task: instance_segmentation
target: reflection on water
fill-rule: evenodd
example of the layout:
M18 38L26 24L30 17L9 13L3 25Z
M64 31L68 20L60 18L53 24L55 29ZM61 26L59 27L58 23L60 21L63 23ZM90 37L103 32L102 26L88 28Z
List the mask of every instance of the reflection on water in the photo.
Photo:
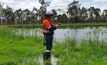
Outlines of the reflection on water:
M41 65L57 65L57 62L59 60L52 55L50 59L46 60L43 59L43 55L40 55L38 59L38 60L40 64Z
M58 41L61 40L61 41L65 39L75 39L75 40L80 42L82 40L87 40L91 39L92 40L97 40L95 39L102 41L103 40L107 40L107 26L106 28L102 27L94 28L96 27L91 28L87 27L86 28L76 29L69 29L71 28L63 29L58 29L55 31L54 38L57 42L58 39ZM32 36L34 35L43 36L43 35L40 30L41 29L16 29L12 32L15 32L16 35Z
M78 40L76 41L87 40L91 39L94 40L96 39L101 40L107 40L107 28L101 28L103 27L95 28L91 28L87 27L89 28L77 29L60 29L55 31L55 38L58 39L67 39L68 38Z

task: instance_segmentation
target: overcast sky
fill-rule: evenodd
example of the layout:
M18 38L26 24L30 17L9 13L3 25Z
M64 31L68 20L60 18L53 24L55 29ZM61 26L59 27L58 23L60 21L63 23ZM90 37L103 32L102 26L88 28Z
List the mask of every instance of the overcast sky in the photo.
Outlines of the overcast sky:
M32 10L33 7L35 7L39 9L39 8L41 5L38 1L40 0L0 0L4 5L5 8L7 4L8 6L13 8L13 10L20 9L18 8L24 9L28 8L28 9ZM81 6L83 6L87 8L89 8L91 6L97 7L103 9L101 10L106 9L107 9L107 0L77 0L80 2ZM60 8L66 10L67 8L67 4L68 4L74 0L44 0L50 2L51 2L49 7L47 8L56 9Z

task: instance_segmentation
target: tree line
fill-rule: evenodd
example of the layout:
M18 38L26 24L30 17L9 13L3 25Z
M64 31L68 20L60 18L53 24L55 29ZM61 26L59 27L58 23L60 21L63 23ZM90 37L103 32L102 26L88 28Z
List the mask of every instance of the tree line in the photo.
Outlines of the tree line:
M68 8L66 13L58 14L56 10L54 9L52 10L54 14L53 21L57 21L63 23L94 23L103 22L107 22L107 9L103 10L103 11L99 8L91 7L89 8L81 7L81 3L80 5L79 1L74 0L74 1L69 4L68 3ZM42 6L38 9L34 7L32 11L28 10L30 9L24 9L26 10L19 9L15 11L14 12L12 8L7 6L6 8L3 8L1 4L0 7L0 24L32 24L41 23L43 18L44 18L45 13L46 9L49 5L49 2L45 2L44 0L39 0L39 2L40 2ZM61 9L58 10L61 11Z

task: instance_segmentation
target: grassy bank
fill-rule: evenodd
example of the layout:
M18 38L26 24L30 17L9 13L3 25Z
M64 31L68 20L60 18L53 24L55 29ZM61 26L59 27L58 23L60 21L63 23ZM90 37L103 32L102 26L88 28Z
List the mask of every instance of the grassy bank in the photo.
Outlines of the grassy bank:
M92 27L95 26L93 27L105 26L103 27L107 26L107 23L80 23L74 24L70 23L72 24L60 24L62 25L58 28L79 28L88 27ZM42 28L42 25L40 24L27 24L29 25L23 24L25 25L3 25L6 26L18 28Z
M92 23L94 24L90 23L79 23L75 24L63 24L59 27L62 28L77 28L90 27L100 27L98 26L106 27L107 25L107 23Z
M39 65L38 58L38 56L42 54L43 53L45 49L43 45L42 46L43 40L41 37L35 36L29 36L23 37L25 36L13 35L15 34L11 32L12 28L8 28L7 26L5 27L0 27L0 65ZM53 48L52 53L53 54L58 58L58 65L106 65L107 63L107 46L106 41L102 42L99 42L95 40L93 41L82 41L81 44L78 45L75 40L64 40L66 41L62 43L58 43L56 42Z

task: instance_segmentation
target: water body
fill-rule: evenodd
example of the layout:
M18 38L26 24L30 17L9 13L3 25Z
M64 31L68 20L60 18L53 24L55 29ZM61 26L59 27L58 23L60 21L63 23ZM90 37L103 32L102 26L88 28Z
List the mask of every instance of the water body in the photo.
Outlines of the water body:
M54 40L59 41L59 40L62 41L68 39L74 39L79 42L81 42L81 40L87 40L91 39L91 40L106 41L107 39L107 27L96 27L98 28L94 27L90 28L91 27L85 27L85 28L71 29L72 28L59 29L55 30L54 39ZM27 36L31 36L35 35L42 36L43 38L43 34L42 34L40 29L16 29L12 31L15 33L13 34Z
M57 65L58 59L59 58L57 58L53 55L52 54L50 60L45 60L43 59L43 55L40 55L38 58L38 60L40 64L41 65Z
M73 28L59 29L55 30L54 39L54 40L58 41L62 41L68 39L74 39L78 42L81 42L81 40L91 40L89 39L94 40L103 41L107 41L107 27L96 27L98 28L94 27L90 28L91 27L87 27L83 28L79 28L75 29ZM40 29L14 29L13 32L15 35L30 36L39 35L37 36L42 36L43 38L43 34L42 34ZM53 56L55 55L52 55L51 60L47 62L50 62L47 64L44 63L48 61L43 60L43 56L41 54L38 58L38 60L40 64L41 65L57 65L58 60L59 59ZM35 58L32 60L35 61ZM26 61L29 62L29 61L30 60Z

